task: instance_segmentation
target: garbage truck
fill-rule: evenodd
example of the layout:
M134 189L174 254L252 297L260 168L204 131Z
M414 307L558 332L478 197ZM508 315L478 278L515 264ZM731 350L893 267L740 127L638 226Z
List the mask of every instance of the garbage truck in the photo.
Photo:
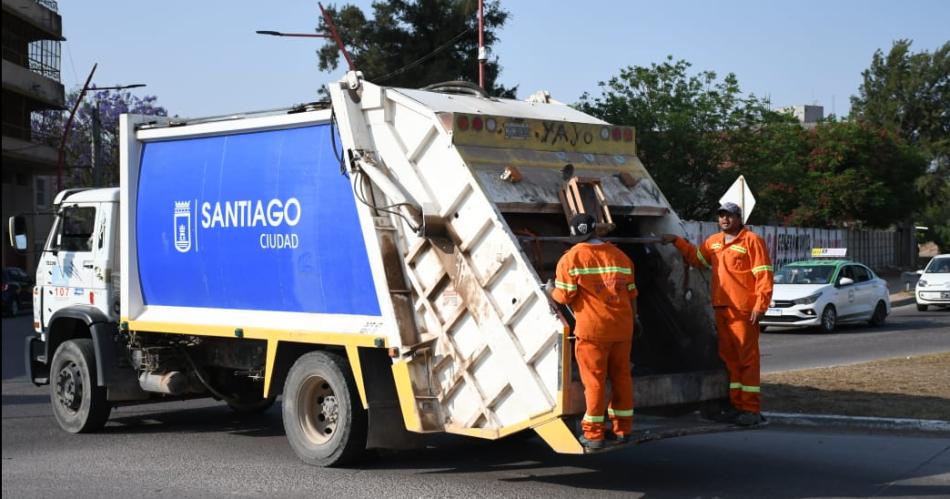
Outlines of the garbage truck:
M39 258L34 296L34 333L25 343L28 376L36 385L48 385L54 418L67 433L101 430L115 406L213 396L241 414L264 411L280 396L284 428L292 450L306 463L323 466L352 463L368 449L404 447L421 434L444 432L493 440L532 430L558 453L591 453L577 441L575 423L584 410L583 389L573 355L572 314L549 299L543 288L569 244L567 215L591 212L612 231L605 235L635 261L639 307L631 358L637 414L632 442L726 428L689 415L727 399L728 382L717 352L706 274L690 271L674 248L659 244L659 233L684 233L683 225L636 154L634 129L605 122L537 93L526 101L490 97L473 85L452 83L419 90L376 86L354 71L329 86L330 102L271 112L192 120L123 114L120 124L120 187L66 190L55 196L56 219ZM22 249L27 236L22 217L10 218L11 242Z

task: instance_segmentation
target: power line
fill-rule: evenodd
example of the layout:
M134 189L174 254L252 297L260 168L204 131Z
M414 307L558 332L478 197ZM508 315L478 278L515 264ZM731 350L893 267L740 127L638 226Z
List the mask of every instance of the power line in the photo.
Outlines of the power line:
M410 69L417 66L451 46L465 35L471 32L472 28L467 28L444 44L438 47L428 54L410 63L379 78L375 78L372 80L376 83L381 83L394 76L401 74Z

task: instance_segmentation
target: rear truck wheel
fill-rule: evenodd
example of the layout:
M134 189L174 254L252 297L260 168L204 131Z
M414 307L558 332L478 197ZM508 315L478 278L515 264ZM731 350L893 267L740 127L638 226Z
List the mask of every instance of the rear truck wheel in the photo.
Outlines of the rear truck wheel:
M111 411L111 407L106 398L106 388L97 386L93 340L86 338L65 341L56 349L50 371L51 379L50 385L51 403L55 419L62 428L71 433L83 433L96 431L102 428L106 422Z
M887 316L886 307L883 301L879 301L877 304L871 317L869 320L869 324L873 326L878 326L882 325L885 321Z
M928 305L924 304L917 304L916 306L918 311L923 312L927 311L928 309Z
M835 306L829 304L824 309L821 316L820 327L821 331L827 333L833 333L836 327L837 317Z
M283 394L282 409L284 427L290 445L301 460L308 464L319 466L342 466L358 460L366 450L367 434L367 415L361 404L349 365L344 359L333 353L318 351L302 355L289 370Z

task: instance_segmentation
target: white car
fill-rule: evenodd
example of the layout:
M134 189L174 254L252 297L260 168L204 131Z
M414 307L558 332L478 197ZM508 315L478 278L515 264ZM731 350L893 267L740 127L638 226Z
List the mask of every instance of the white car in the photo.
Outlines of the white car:
M917 273L921 275L915 289L915 297L918 311L926 311L930 305L945 307L950 306L950 253L934 256L925 268Z
M824 332L833 332L838 324L848 322L867 322L873 325L883 324L891 309L887 283L864 265L852 261L815 259L787 264L775 273L772 302L759 324L764 328L769 326L800 327L817 326Z

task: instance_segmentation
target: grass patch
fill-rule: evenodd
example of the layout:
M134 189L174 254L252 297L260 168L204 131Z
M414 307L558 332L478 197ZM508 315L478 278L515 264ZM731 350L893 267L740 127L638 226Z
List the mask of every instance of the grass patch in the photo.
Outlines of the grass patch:
M852 365L782 372L762 375L763 408L767 411L779 412L944 420L950 422L950 352L937 354L897 358Z

